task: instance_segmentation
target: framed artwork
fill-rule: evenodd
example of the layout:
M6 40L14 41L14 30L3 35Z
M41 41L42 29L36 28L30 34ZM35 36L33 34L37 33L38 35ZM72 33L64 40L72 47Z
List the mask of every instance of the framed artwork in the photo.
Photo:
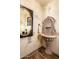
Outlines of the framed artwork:
M33 34L33 11L21 5L20 8L20 38L32 36Z

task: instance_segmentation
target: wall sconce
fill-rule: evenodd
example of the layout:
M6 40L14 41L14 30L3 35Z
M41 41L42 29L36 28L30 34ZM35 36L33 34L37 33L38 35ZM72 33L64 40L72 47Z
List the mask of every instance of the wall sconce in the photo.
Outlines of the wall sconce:
M42 25L38 24L38 35L40 32L40 26Z

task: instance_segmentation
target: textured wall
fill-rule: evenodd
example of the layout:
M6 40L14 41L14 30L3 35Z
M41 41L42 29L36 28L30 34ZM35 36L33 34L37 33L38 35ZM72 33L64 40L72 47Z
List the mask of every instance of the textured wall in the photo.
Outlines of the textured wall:
M21 57L23 57L28 54L32 52L41 46L40 45L40 44L37 38L38 26L39 22L40 24L42 20L42 9L40 5L34 0L23 0L19 1L22 2L20 4L32 10L33 10L33 36L31 38L31 43L28 43L28 38L22 38L20 41L20 51ZM40 30L41 32L41 29Z

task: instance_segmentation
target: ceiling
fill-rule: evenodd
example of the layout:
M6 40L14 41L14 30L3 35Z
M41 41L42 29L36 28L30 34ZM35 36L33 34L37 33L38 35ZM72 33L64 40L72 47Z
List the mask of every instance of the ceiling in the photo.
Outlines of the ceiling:
M50 2L54 0L35 0L38 2L42 5L45 5Z

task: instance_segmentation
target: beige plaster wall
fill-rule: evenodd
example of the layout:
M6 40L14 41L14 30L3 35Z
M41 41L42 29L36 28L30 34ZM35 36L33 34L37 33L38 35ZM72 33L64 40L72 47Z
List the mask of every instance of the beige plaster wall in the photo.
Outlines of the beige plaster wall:
M20 56L21 58L28 54L32 52L40 47L40 43L37 38L38 32L38 24L40 23L41 25L42 17L42 12L43 14L42 9L39 3L34 0L21 0L20 3L22 5L32 10L33 10L33 36L31 38L31 42L29 43L28 37L24 38L21 38L20 41ZM41 27L40 30L41 32Z

